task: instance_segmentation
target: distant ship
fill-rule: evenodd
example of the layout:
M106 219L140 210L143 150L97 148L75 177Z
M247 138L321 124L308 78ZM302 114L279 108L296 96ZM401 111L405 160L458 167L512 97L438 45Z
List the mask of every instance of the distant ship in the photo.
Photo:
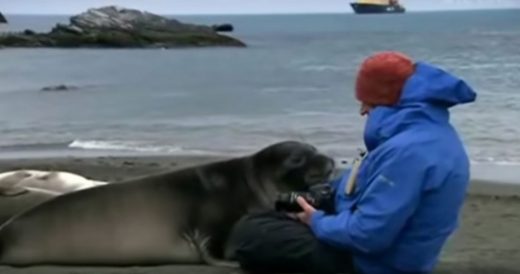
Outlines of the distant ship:
M0 11L0 24L7 24L8 23L6 19Z
M355 2L349 3L356 14L372 14L393 13L405 13L405 8L396 0L385 1L383 0L360 0Z

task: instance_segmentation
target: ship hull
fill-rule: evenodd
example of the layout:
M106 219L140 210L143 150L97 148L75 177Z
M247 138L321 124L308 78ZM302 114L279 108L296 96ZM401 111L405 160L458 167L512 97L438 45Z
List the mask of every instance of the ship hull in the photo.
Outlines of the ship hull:
M406 9L401 6L397 5L389 5L373 4L355 3L351 3L350 5L356 14L371 14L392 13L404 13Z

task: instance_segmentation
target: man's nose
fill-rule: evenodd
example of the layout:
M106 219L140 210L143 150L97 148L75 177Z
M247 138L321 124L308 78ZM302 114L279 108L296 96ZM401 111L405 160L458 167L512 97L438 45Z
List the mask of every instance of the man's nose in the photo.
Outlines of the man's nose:
M361 105L360 110L360 115L363 116L367 115L368 114L370 109L369 107L365 105Z

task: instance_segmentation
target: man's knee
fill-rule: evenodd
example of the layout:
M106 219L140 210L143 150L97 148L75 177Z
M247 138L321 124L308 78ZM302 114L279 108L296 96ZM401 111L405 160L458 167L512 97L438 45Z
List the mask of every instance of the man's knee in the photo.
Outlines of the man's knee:
M298 221L288 217L283 213L271 212L259 214L250 215L243 218L236 224L230 237L231 252L228 258L239 261L242 267L249 270L318 273L334 273L338 266L337 253L319 243L308 226ZM344 262L346 258L342 257L339 261Z
M286 216L283 213L273 212L246 216L236 223L229 240L230 251L227 256L231 259L239 260L244 266L251 265L269 265L278 264L282 262L298 261L303 259L310 254L315 247L316 241L308 227L301 223Z
M274 212L257 214L245 216L236 223L230 237L230 242L234 245L237 252L244 253L252 252L257 253L266 249L272 250L275 249L281 252L295 251L300 250L299 254L305 250L309 251L316 246L316 240L308 227L296 220L291 219L282 213Z

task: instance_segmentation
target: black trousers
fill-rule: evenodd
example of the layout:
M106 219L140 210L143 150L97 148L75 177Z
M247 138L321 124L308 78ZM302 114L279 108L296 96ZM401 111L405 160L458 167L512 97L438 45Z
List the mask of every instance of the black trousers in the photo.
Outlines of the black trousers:
M331 273L344 273L351 274L355 273L352 261L352 256L344 250L337 250L318 241L308 226L296 220L289 218L286 214L278 212L267 212L247 216L241 219L235 226L230 237L230 242L233 247L232 258L240 263L241 267L248 272L259 273L318 273L322 274Z

